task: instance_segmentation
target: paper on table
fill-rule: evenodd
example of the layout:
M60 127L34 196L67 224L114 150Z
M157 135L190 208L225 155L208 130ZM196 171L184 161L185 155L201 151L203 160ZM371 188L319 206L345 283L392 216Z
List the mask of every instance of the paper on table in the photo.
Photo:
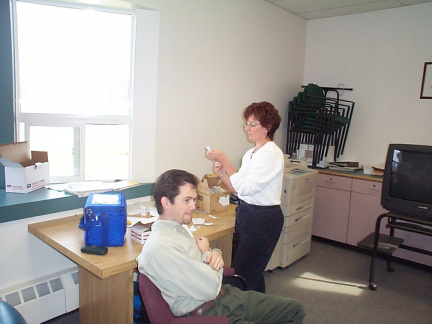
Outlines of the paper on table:
M154 216L149 218L135 217L127 217L128 223L128 225L126 226L130 227L138 223L145 224L147 224L155 222L158 218L159 217Z
M191 237L193 238L194 236L192 232L196 231L198 229L193 225L192 224L189 228L186 224L184 224L182 225L184 229L188 232Z
M205 223L205 219L203 218L193 218L192 220L194 225L201 225Z
M364 168L364 174L368 174L375 175L383 176L384 174L385 163L384 163L376 165L367 167Z
M76 182L72 182L60 184L50 184L46 186L46 188L58 191L65 191L69 193L74 194L80 197L85 197L92 193L101 193L113 190L119 190L127 188L138 185L139 183L134 182L127 180L121 180L123 181L111 182L94 181Z
M154 201L146 201L137 203L131 204L129 204L127 208L127 215L129 216L133 216L137 215L146 216L149 214L151 216L159 216Z
M355 171L363 169L363 166L353 167L342 167L334 165L330 165L329 163L329 169L333 170L350 171Z
M188 228L189 232L193 232L198 230L198 228L193 225L192 225Z
M375 169L384 171L385 167L385 163L380 163L382 164L374 165L373 168Z

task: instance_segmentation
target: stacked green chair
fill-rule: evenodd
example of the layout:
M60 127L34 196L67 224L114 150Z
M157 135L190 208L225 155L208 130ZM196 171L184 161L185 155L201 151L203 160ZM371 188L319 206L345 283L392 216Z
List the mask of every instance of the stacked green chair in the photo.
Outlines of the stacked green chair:
M314 84L308 84L288 105L288 118L287 141L286 153L291 155L297 151L302 143L314 145L312 167L316 167L319 161L323 159L328 153L329 146L335 146L334 160L340 156L343 152L354 107L354 102L340 99L338 94L336 98L328 97L327 92L336 88L325 88L325 90Z

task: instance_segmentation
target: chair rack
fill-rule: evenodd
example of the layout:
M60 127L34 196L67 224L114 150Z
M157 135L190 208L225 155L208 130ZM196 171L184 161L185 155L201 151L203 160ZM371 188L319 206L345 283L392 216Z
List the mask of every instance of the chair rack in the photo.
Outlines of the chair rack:
M288 105L288 121L287 134L286 153L291 155L296 152L302 143L311 144L314 146L312 161L312 167L315 168L320 160L327 156L330 145L335 147L334 156L334 160L343 154L344 149L354 108L354 102L340 99L339 91L347 90L352 91L352 88L344 88L320 87L314 84L303 86L303 91L298 93ZM336 92L336 98L327 96L329 92Z
M349 88L331 87L321 87L321 88L327 98L327 93L330 91L336 92L336 98L339 99L340 95L339 91L353 91L353 88ZM307 86L302 85L302 88L306 88Z

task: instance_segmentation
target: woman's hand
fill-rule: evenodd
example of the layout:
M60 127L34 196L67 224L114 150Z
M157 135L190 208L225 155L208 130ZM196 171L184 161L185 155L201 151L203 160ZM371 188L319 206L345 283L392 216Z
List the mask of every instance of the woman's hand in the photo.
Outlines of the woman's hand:
M218 162L223 165L224 165L229 161L224 152L221 151L216 149L212 149L207 151L206 156L216 162Z
M224 168L222 164L218 162L215 162L214 165L214 170L219 177L221 179L226 176L226 174Z
M233 167L231 163L225 154L221 151L216 149L212 149L207 151L206 156L216 162L214 164L214 169L216 173L229 191L234 194L237 195L236 191L233 187L230 180L230 176L238 171Z

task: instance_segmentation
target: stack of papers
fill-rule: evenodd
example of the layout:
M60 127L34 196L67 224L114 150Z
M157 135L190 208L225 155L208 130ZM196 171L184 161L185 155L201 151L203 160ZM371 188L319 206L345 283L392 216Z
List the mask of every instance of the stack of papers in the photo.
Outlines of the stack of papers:
M151 217L147 218L141 217L129 217L128 215L127 220L127 226L130 227L131 227L137 224L144 224L142 225L150 224L158 220L158 217L156 216Z
M131 238L141 244L144 244L145 242L148 238L151 232L151 225L154 221L153 219L153 222L148 222L144 223L140 222L135 223L131 228Z
M365 167L364 169L364 173L366 174L370 174L374 175L383 176L384 174L385 163L383 163L381 164L369 167Z
M329 169L347 171L351 171L362 170L363 168L364 167L360 166L358 162L353 162L347 161L349 162L329 162Z
M145 201L136 203L130 204L128 204L127 211L128 218L130 216L137 216L139 215L147 217L148 216L159 216L154 201Z
M139 183L134 182L127 180L120 181L108 182L96 181L74 182L65 183L61 184L50 184L46 186L46 188L58 191L64 191L69 193L74 194L80 197L85 197L92 193L101 193L110 191L115 190L120 190L139 185Z
M131 234L131 238L141 244L144 244L151 232L151 227L154 222L158 219L158 216L148 217L150 218L140 217L129 217L128 215L127 219L128 225L126 226L131 227L130 234Z

